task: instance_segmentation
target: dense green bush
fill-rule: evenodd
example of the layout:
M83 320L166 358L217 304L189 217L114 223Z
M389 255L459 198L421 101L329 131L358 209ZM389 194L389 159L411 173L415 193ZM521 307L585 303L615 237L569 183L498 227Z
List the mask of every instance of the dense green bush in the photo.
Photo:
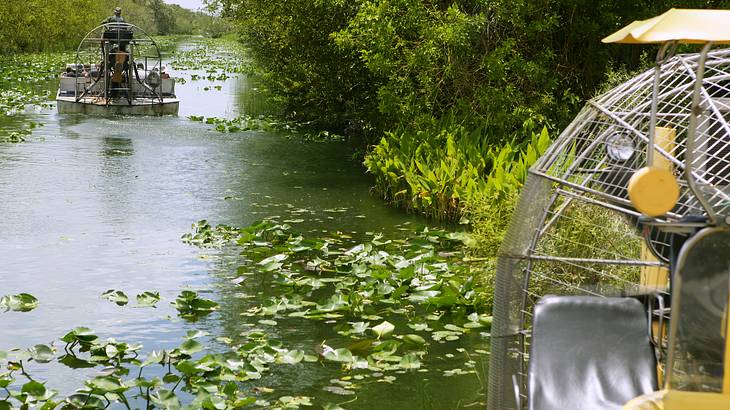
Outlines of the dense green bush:
M523 148L510 144L499 147L490 146L483 130L469 131L460 125L444 128L437 128L436 135L421 131L404 131L387 133L365 159L365 165L375 177L375 190L388 201L407 209L418 211L440 220L451 220L460 217L464 204L488 197L490 203L500 204L511 203L526 177L527 170L548 147L550 141L545 127L540 134L533 134L530 142Z
M335 131L361 131L379 138L379 133L403 127L420 128L437 124L443 116L452 116L469 129L487 128L497 141L510 141L515 135L530 138L522 129L525 125L538 129L543 125L558 128L569 121L582 99L589 97L603 81L607 67L627 65L630 69L640 63L641 47L601 45L600 39L633 20L653 16L672 7L724 7L728 1L672 1L596 2L592 0L456 0L449 2L429 0L210 0L211 6L232 19L260 66L269 74L288 103L289 113L298 120L316 122Z

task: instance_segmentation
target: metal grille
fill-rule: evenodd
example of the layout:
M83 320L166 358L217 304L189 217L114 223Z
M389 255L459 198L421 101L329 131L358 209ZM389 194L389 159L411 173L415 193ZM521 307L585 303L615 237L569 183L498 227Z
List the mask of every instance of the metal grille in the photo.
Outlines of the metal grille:
M605 296L631 295L667 292L666 283L659 285L647 281L651 274L667 267L670 237L655 225L646 226L628 199L627 184L634 172L646 165L646 149L650 131L650 117L654 71L648 70L616 88L590 101L531 170L501 249L497 269L495 287L488 405L491 410L514 409L526 404L526 375L533 304L545 294L575 294ZM730 116L730 49L721 49L709 53L701 92L702 102L698 123L692 173L715 214L726 215L730 209L730 127L726 121ZM657 91L657 126L665 131L655 139L655 164L672 169L681 186L678 204L656 222L674 222L687 215L703 216L704 211L683 180L686 141L698 54L677 55L663 63ZM635 150L630 157L617 158L609 155L607 150L616 139L631 142Z

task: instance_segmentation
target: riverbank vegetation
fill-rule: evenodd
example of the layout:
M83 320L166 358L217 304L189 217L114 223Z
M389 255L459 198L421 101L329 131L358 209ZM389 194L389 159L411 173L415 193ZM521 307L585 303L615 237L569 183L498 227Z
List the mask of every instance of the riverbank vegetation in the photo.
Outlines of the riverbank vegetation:
M630 4L559 0L554 2L457 0L452 2L425 0L288 1L285 8L277 1L247 0L213 0L208 3L236 24L240 37L279 94L285 97L288 113L294 119L357 138L368 147L364 164L375 179L374 192L392 204L442 220L470 220L492 228L473 225L482 252L493 254L506 222L488 219L508 217L525 170L544 149L549 137L567 124L585 100L595 94L614 72L630 72L646 65L645 48L603 45L600 39L633 20L655 16L672 7L724 8L728 1L638 1Z
M3 28L0 32L0 55L5 54L28 52L68 50L76 47L83 36L90 30L100 24L103 19L112 14L113 9L118 6L122 8L125 20L136 25L151 34L200 34L214 36L219 36L229 31L228 23L216 17L200 12L195 12L176 5L167 4L160 0L31 0L6 2L0 10L0 24Z

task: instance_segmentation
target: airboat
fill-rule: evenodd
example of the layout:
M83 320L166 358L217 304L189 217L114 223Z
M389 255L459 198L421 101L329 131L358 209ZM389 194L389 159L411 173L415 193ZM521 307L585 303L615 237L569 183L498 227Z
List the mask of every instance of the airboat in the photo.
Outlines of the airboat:
M62 114L126 115L177 115L179 107L179 100L175 94L175 81L165 72L159 47L151 37L137 26L127 23L105 23L91 30L82 40L78 47L74 63L68 65L60 77L60 85L56 99L58 112Z
M655 18L635 22L602 40L606 43L659 45L655 67L591 100L530 170L499 255L496 270L488 400L489 410L654 409L685 410L730 408L730 148L730 49L712 46L730 43L730 10L671 10ZM700 52L688 53L693 45L702 47Z

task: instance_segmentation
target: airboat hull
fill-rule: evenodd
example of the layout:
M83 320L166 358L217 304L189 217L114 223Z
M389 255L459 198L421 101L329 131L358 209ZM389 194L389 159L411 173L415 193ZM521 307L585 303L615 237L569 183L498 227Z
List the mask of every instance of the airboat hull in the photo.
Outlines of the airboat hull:
M124 98L108 102L104 99L100 98L86 98L77 102L75 97L60 97L56 97L58 114L75 114L98 115L102 116L109 115L135 115L148 116L177 115L179 108L179 99L175 98L165 98L161 101L154 99L134 99L131 104Z

